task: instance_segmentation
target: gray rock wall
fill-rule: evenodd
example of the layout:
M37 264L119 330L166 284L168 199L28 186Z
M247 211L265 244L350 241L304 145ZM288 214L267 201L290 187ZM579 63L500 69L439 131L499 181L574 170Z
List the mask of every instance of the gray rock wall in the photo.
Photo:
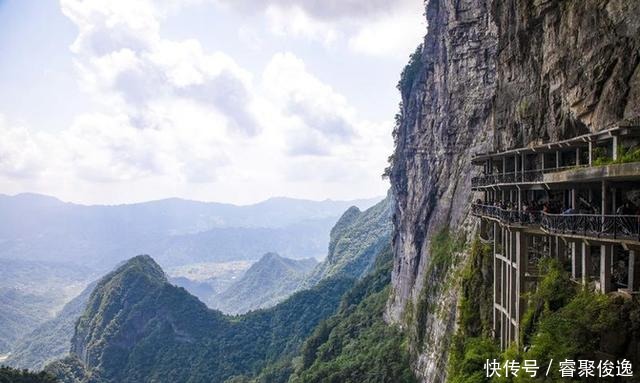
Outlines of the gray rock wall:
M388 321L402 324L413 334L420 325L425 336L420 345L412 336L411 346L414 356L414 369L424 382L444 382L448 344L455 328L457 289L454 278L456 267L445 272L430 267L430 239L445 226L456 232L473 233L476 221L468 215L471 201L470 180L476 171L469 162L473 153L526 145L533 142L559 139L601 129L624 118L634 118L640 114L640 1L632 0L430 0L425 7L429 31L424 41L418 73L409 80L410 86L404 90L400 122L395 132L396 144L390 175L395 199L393 246L394 250L393 291L386 314ZM435 307L424 321L416 318L415 308L421 299L426 299L429 307Z

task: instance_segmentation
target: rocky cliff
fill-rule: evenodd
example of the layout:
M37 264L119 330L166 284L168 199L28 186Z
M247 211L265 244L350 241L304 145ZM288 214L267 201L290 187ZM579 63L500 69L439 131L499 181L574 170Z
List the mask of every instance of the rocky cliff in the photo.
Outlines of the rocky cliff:
M569 137L603 129L610 124L640 115L640 2L629 0L512 0L429 0L426 6L429 33L403 73L399 86L402 102L394 137L396 145L389 173L395 198L393 245L394 255L393 290L385 313L388 321L402 324L410 333L414 372L425 382L443 382L446 378L446 366L449 344L455 325L458 291L454 275L467 259L464 253L453 254L448 268L433 254L434 239L442 234L471 237L477 222L468 215L471 199L470 181L475 171L470 162L473 153L502 149Z

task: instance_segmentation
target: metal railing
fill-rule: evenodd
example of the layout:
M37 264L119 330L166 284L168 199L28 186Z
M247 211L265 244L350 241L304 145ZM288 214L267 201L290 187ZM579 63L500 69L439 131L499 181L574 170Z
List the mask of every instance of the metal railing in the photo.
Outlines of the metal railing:
M573 165L571 166L556 167L550 168L529 170L513 172L489 174L478 176L472 178L472 187L478 187L502 184L530 183L537 182L542 182L544 178L544 174L579 168L587 167L589 165Z
M598 238L629 239L640 241L640 215L609 215L587 214L551 214L538 211L523 211L504 209L497 206L480 204L472 204L472 214L476 216L496 219L505 224L534 225L539 225L544 231L555 234L575 235Z
M604 237L616 239L628 238L626 239L640 240L640 216L636 215L608 215L586 214L548 214L544 213L540 224L542 229L551 233L576 235L599 238Z
M541 211L523 211L504 209L497 206L478 204L472 204L472 214L477 216L488 217L497 219L503 223L510 224L523 224L527 225L532 224L540 224L541 218Z

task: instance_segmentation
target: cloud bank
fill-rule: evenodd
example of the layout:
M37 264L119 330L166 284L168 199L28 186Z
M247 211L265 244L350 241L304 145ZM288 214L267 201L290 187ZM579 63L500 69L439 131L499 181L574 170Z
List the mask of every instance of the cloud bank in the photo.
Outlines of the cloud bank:
M171 15L171 7L183 6L177 2L161 7L152 1L60 0L61 11L77 27L77 36L69 48L81 89L99 108L79 113L68 128L55 132L34 130L0 116L0 178L4 179L8 192L26 189L62 195L83 195L86 202L146 199L168 195L192 196L196 198L246 202L284 194L309 198L371 196L385 191L379 177L391 149L391 120L372 122L363 118L345 96L311 72L302 58L289 51L274 52L261 72L250 72L225 52L206 50L198 39L169 39L161 34L163 21ZM390 11L388 1L302 1L280 0L265 2L243 0L232 7L259 9L271 25L271 32L290 38L314 38L329 44L342 35L354 51L372 55L393 54L394 44L405 32L399 29L395 36L387 37L403 19L401 14L385 19L380 16ZM340 27L364 15L371 23L351 29L346 38Z

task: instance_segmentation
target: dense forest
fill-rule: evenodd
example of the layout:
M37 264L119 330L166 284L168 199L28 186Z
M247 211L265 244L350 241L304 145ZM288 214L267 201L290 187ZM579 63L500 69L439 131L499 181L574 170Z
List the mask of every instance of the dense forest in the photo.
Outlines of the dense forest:
M0 383L55 383L56 379L52 376L44 372L34 373L30 372L27 370L19 370L13 369L9 367L4 366L0 366Z

